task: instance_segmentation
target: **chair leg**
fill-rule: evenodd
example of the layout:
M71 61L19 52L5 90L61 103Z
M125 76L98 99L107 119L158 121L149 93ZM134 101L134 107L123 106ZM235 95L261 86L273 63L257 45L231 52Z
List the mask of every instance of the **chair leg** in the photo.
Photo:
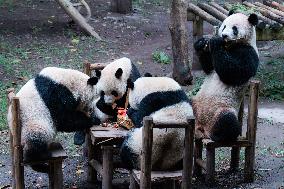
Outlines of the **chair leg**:
M103 167L102 184L102 189L111 189L112 187L113 169L113 146L103 146Z
M130 182L129 189L138 189L139 188L133 175L133 173L134 172L130 171Z
M62 189L63 187L63 177L62 164L63 160L61 159L53 161L51 161L49 163L49 188L54 189Z
M95 159L95 155L97 156L96 152L98 152L98 149L97 151L94 145L93 145L91 140L90 135L88 132L86 135L86 143L88 150L87 149L88 162L92 160L93 159ZM93 183L97 182L97 173L95 169L90 165L88 163L87 174L87 181L89 182L93 182Z
M208 183L210 185L214 183L215 179L214 181L215 165L215 148L210 147L206 147L206 179L205 177L206 183Z
M198 165L196 161L197 161L197 159L203 160L202 159L202 155L203 147L202 140L195 140L195 144L194 157L194 175L198 177L202 175L202 167Z
M254 172L255 156L255 150L254 146L248 146L250 147L246 147L245 152L245 159L244 176L244 181L247 182L253 182L254 180Z
M11 171L12 181L12 189L16 189L15 182L15 173L14 158L14 153L13 140L13 136L11 130L9 129L10 140L9 143L10 147L11 163L12 173Z
M14 155L13 162L15 177L15 188L18 189L23 189L25 188L24 177L24 166L22 165L23 157L23 151L22 146L17 146L15 147L14 148Z
M231 152L231 158L230 167L232 171L234 171L238 170L239 166L240 154L240 147L232 147Z

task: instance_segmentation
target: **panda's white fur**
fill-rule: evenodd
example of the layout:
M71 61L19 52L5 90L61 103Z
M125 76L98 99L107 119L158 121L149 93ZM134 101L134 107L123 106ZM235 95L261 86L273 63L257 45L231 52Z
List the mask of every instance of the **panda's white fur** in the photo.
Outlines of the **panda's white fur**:
M119 100L120 99L125 95L127 86L127 81L130 77L134 82L139 76L140 78L140 75L137 69L134 65L129 58L124 57L114 61L109 64L102 70L97 83L96 86L98 93L99 94L104 93L104 99L105 103L110 104L112 104L115 100ZM122 70L122 72L117 79L116 74L118 70ZM112 95L111 92L115 91L119 94L116 96Z
M22 140L21 142L24 147L24 156L29 155L29 151L40 152L46 152L48 146L53 140L59 128L62 130L72 131L72 129L79 130L82 126L81 130L92 125L85 125L79 126L80 119L76 124L76 128L67 128L71 125L63 125L58 122L54 120L51 112L43 98L47 97L47 98L56 96L56 100L60 100L67 109L71 99L78 102L77 107L70 107L69 111L74 113L78 112L80 118L83 117L86 119L88 124L91 124L87 115L89 110L92 106L92 102L95 97L97 97L96 91L93 86L87 84L89 77L85 74L75 70L52 67L46 67L36 77L28 81L20 90L16 95L19 99L20 103L20 116L22 128ZM38 157L24 157L26 161L28 161L34 158L47 158L48 154L38 154ZM9 107L7 116L10 129L12 124L11 107ZM42 97L38 89L47 91L46 95ZM72 93L67 93L59 94L62 88ZM41 78L48 83L35 83L38 81L42 81ZM60 112L61 116L65 116L66 112ZM70 94L70 96L65 96L65 94ZM56 85L58 87L51 88ZM52 92L48 90L52 88ZM46 149L39 149L42 147ZM47 103L53 103L52 101Z
M258 55L258 50L256 44L256 33L255 26L252 25L248 20L248 16L242 13L236 13L234 14L229 16L224 20L219 28L218 33L218 34L221 38L223 35L227 35L228 37L228 39L226 40L230 41L238 39L245 39L247 42L249 44L254 48ZM234 35L233 30L232 31L233 26L236 26L238 29L238 35Z
M98 98L97 99L93 101L92 105L93 109L92 112L96 118L98 118L100 121L102 123L113 118L113 116L103 112L103 111L98 108L97 103L100 99L100 97Z
M178 83L171 78L163 77L141 77L134 82L134 87L129 94L129 101L130 107L129 112L132 107L134 111L142 112L145 104L148 106L152 106L152 102L158 104L168 100L169 101L171 96L167 96L167 92L174 92L170 95L182 94L182 97L177 97L177 102L169 105L163 104L156 110L147 115L152 117L154 122L165 123L185 123L187 117L193 115L192 108L185 94ZM153 137L152 160L153 169L160 170L165 170L174 168L181 159L182 161L183 150L184 130L176 128L170 128L166 129L153 129ZM132 167L136 168L140 168L140 156L139 156L142 146L142 128L138 123L135 125L141 128L136 128L130 132L122 147L121 152L122 159ZM128 116L135 121L135 113ZM147 97L149 101L144 101ZM141 105L142 100L144 104L144 105ZM154 98L158 96L161 98ZM151 97L148 95L154 95ZM174 93L179 92L181 93Z
M232 85L226 84L222 81L214 69L212 72L207 75L199 91L192 101L193 108L196 119L196 136L199 138L212 138L213 134L214 127L217 121L224 115L229 113L231 115L226 118L228 123L231 119L231 123L236 122L237 117L241 102L248 80L244 84L238 85ZM237 44L239 39L243 43L252 46L258 57L258 51L256 45L256 35L255 26L257 22L257 18L255 14L251 18L241 13L237 13L231 15L225 19L219 29L218 34L219 37L223 37L224 41L228 42L228 43L232 42ZM226 136L226 132L224 130L221 132L225 132L218 137L217 136L218 140L222 140L221 135ZM233 28L233 27L238 30L234 34ZM248 20L252 18L253 24ZM238 55L241 57L242 55Z

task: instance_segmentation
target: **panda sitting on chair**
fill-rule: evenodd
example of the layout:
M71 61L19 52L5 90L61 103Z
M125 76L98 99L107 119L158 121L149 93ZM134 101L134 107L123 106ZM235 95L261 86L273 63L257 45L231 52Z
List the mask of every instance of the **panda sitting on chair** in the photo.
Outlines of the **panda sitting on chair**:
M100 96L93 104L95 116L99 118L102 122L107 119L111 118L112 121L116 121L117 111L113 106L125 108L125 104L127 92L127 80L130 79L134 81L141 76L137 68L131 61L129 58L124 57L114 61L109 64L101 71L95 69L96 76L90 78L93 85L96 85L97 92ZM74 138L74 144L80 145L84 143L85 139L85 132L81 131L75 133Z
M203 69L207 76L199 91L192 101L193 109L196 119L196 136L199 138L210 138L215 141L231 141L236 140L241 133L241 127L237 117L243 95L249 79L255 75L259 64L258 51L256 45L256 35L255 26L257 25L258 21L257 15L253 14L247 16L241 13L232 14L230 11L230 15L223 22L218 31L218 37L214 37L210 39L203 38L197 41L194 45L196 51Z
M129 93L129 103L130 107L127 111L127 114L134 124L136 128L130 131L121 148L121 157L124 163L130 168L140 168L140 152L142 148L142 131L143 125L142 121L145 116L151 116L154 122L167 123L184 123L187 121L187 117L193 115L192 109L188 97L177 82L170 78L164 77L142 77L133 82L128 80L128 87L131 89ZM153 170L168 170L177 168L182 159L183 153L184 132L183 129L177 128L170 128L166 129L153 129L153 141L152 166Z
M75 70L52 67L46 67L36 77L28 81L20 90L16 95L19 99L20 103L20 116L22 131L21 141L23 148L24 162L30 162L50 159L49 146L53 141L57 132L72 132L89 128L94 124L99 124L100 120L96 116L90 117L89 112L93 105L93 100L96 99L97 95L96 91L88 75ZM48 170L45 164L31 167L36 170L44 172ZM8 114L7 116L10 129L12 124L11 106L8 109Z

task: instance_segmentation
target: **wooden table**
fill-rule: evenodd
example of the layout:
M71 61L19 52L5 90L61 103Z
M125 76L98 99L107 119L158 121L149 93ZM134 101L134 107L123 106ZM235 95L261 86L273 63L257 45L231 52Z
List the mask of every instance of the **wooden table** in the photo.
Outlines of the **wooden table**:
M106 188L110 189L112 188L113 166L113 151L114 147L120 147L124 140L128 132L129 131L121 127L117 128L97 126L93 126L90 130L89 134L87 135L88 155L89 166L88 167L88 182L97 182L97 171L102 177L102 188ZM100 158L102 154L102 164Z

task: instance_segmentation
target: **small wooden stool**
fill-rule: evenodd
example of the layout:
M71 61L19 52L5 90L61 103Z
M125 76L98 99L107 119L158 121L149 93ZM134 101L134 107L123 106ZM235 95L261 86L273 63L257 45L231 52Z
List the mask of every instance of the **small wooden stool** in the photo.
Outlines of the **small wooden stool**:
M133 169L130 173L130 189L137 189L139 184L141 189L151 189L151 182L158 181L162 181L171 180L171 181L180 180L182 177L182 189L190 189L191 187L192 178L193 156L194 131L194 118L189 118L186 124L167 124L153 123L153 118L148 116L143 118L143 130L142 139L143 139L141 159L141 170L137 170ZM152 167L151 159L153 138L153 128L184 128L185 130L184 146L183 159L183 170L175 171L151 171ZM175 187L175 183L173 182L173 188Z
M236 170L239 166L239 162L240 148L245 146L245 157L244 178L245 182L254 182L254 175L255 153L256 136L257 122L257 114L258 110L257 107L259 87L260 81L251 81L250 84L249 103L248 110L247 131L246 136L239 137L237 141L228 143L223 143L215 142L209 139L197 140L195 142L195 168L194 173L198 176L202 174L202 167L206 172L206 183L210 184L214 183L215 163L215 149L222 147L232 147L231 154L231 169ZM240 108L239 116L239 120L242 126L243 108L244 105L243 102ZM206 161L202 160L202 153L203 145L206 149Z
M24 174L24 165L35 165L45 163L49 164L49 173L48 171L49 179L49 188L54 189L63 189L63 181L62 162L67 156L60 143L52 143L49 148L51 153L51 158L45 161L37 162L23 163L23 147L21 144L21 132L20 115L19 117L20 109L19 111L20 103L19 98L14 95L14 89L8 89L7 91L8 105L11 105L12 117L12 128L9 129L10 139L10 146L12 165L12 189L25 189Z

